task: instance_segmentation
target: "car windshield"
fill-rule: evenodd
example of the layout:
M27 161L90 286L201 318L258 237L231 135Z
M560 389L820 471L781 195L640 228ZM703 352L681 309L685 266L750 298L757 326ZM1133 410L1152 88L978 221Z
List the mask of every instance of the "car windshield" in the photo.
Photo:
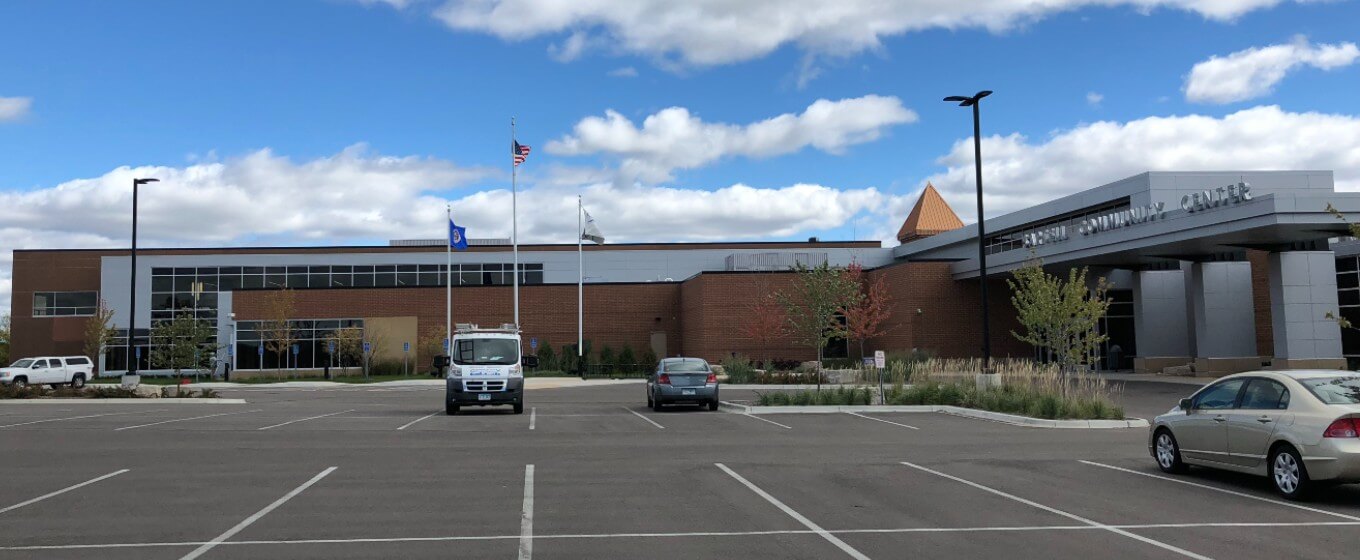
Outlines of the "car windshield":
M664 371L670 373L704 373L708 372L708 366L706 362L695 360L687 360L683 361L671 361L665 362Z
M1325 403L1330 404L1360 404L1360 376L1338 376L1331 377L1304 379L1299 380L1307 389Z
M462 365L510 365L519 362L519 348L518 341L514 339L498 338L474 338L456 340L456 350L453 357L454 363Z
M11 364L11 367L18 368L26 368L31 366L35 362L31 359L21 359Z

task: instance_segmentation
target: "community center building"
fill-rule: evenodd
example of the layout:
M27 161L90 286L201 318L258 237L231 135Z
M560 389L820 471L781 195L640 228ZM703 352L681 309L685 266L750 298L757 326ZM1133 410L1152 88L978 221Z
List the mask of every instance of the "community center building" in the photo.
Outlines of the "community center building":
M1110 336L1099 357L1099 368L1156 371L1193 364L1197 372L1223 373L1261 368L1343 367L1360 361L1360 335L1328 316L1345 317L1360 327L1360 244L1343 241L1348 225L1327 209L1360 219L1360 193L1337 193L1331 171L1147 172L985 221L992 355L1033 357L1036 351L1010 334L1019 328L1005 278L1035 257L1053 272L1083 265L1113 283L1110 311L1099 327ZM507 241L473 240L468 250L456 252L447 272L444 241L414 241L379 246L138 249L135 309L130 306L131 257L127 249L13 251L12 356L82 354L84 325L101 300L111 309L119 336L101 359L109 374L127 369L127 318L135 314L141 370L149 370L149 324L188 312L217 326L218 361L243 372L284 366L272 352L261 353L263 322L270 318L270 295L283 287L295 291L292 317L298 349L287 367L315 369L334 362L325 341L338 329L349 327L382 332L378 358L424 365L445 324L446 284L451 279L454 322L499 325L512 321L512 248ZM976 357L981 349L981 311L977 227L964 225L934 188L928 186L902 225L894 248L875 241L590 244L584 247L584 336L595 346L719 360L734 353L800 361L816 354L790 340L760 343L742 334L754 301L790 285L794 264L863 265L867 283L883 278L891 297L883 335L866 342L866 348L893 351L920 350L944 357ZM525 340L560 350L577 340L578 245L520 245L520 314ZM829 356L858 356L842 341L826 348Z

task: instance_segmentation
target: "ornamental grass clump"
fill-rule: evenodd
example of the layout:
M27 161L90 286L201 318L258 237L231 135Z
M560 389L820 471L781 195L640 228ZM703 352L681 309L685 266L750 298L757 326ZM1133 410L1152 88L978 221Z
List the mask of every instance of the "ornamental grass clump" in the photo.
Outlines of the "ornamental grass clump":
M885 400L892 405L949 405L1048 419L1123 419L1123 410L1113 402L1120 388L1097 376L1084 372L1063 374L1057 366L1022 360L993 360L993 370L1000 376L1001 386L979 390L973 377L982 370L979 360L931 360L923 362L912 369L913 386L890 389Z

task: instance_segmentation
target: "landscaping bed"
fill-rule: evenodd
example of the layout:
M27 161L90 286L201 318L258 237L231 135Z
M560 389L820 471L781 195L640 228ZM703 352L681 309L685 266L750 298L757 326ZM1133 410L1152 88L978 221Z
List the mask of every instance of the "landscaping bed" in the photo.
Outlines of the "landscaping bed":
M64 387L53 389L43 386L30 386L22 387L0 386L0 400L81 399L141 399L176 398L215 399L220 397L214 389L183 389L177 386L165 387L140 386L135 389L125 389L120 386L90 385L80 388Z

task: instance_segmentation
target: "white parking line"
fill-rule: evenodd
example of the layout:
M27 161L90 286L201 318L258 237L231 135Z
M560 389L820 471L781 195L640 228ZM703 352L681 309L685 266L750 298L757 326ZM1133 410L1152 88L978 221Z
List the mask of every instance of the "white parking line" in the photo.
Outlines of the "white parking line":
M1086 460L1079 460L1080 463L1113 470L1187 485L1274 504L1312 512L1329 515L1353 521L1360 521L1360 517L1340 513L1311 507L1289 502L1267 498L1174 478L1129 469Z
M857 560L869 560L868 557L840 539L761 489L721 463L715 463L716 466L764 499L769 502L800 523Z
M215 414L194 417L169 420L145 424L121 427L113 430L120 431L140 428L165 424L186 421L215 417L231 415L243 414L247 413L260 412L261 409L247 411Z
M646 421L650 423L659 429L665 429L665 427L645 416L625 406L619 407Z
M0 509L0 514L24 507L61 494L122 474L129 471L129 469L121 469L78 484L74 485L34 498L6 507Z
M63 421L108 416L138 414L142 414L162 411L166 409L156 409L154 410L98 414L86 415L71 417L60 418L39 420L13 424L4 425L0 425L0 428L5 428L21 426L42 423Z
M1082 525L972 527L921 527L878 529L838 529L825 531L834 534L880 534L1026 532L1067 531L1100 531L1107 527L1130 530L1162 529L1335 527L1347 528L1360 526L1360 522L1211 522L1209 523L1134 524L1099 526ZM353 544L369 544L423 542L494 541L518 541L522 535L509 535L364 538L341 539L251 540L218 542L218 546L264 545ZM797 535L816 535L816 530L787 530L650 533L559 534L533 535L532 540L577 539L618 539L706 537L731 537ZM29 551L184 547L205 545L205 540L176 542L116 543L0 546L0 551Z
M264 427L258 428L258 430L266 430L305 421L342 414L355 411L353 409L343 411L304 418Z
M792 429L792 427L760 417L755 415L749 414L738 414L738 415L747 417L765 422L788 429Z
M1212 560L1211 558L1159 541L1133 533L1123 529L1099 523L1089 519L992 488L983 485L908 462L901 462L906 466L971 486L978 489L1039 509L1099 528L1161 548L1165 550L1198 560Z
M269 505L244 520L212 540L202 545L184 556L180 560L190 560L197 558L241 531L316 483L338 468L332 465Z
M407 423L397 428L397 430L404 430L409 427L415 424L424 420L432 417L441 413L443 411L437 411L435 412L417 419Z
M853 412L844 412L850 415L881 422L915 430L919 430L920 428L913 426L876 418Z
M533 502L534 464L526 465L521 522L521 530L519 544L519 560L531 560L533 545Z
M536 407L531 407L531 412L529 424L529 430L534 430L536 423Z

